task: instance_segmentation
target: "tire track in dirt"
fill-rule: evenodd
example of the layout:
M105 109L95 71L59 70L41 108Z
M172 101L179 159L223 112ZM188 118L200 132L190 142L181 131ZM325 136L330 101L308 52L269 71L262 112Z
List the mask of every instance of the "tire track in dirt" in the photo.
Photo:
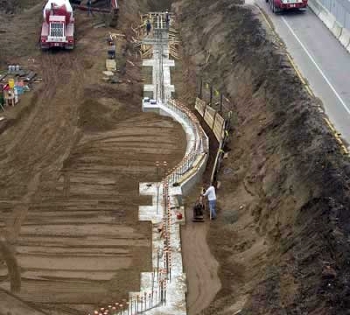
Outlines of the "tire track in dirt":
M33 305L32 304L22 300L13 294L7 292L0 288L0 314L12 314L6 311L9 309L13 309L14 305L16 305L16 309L20 313L13 313L16 314L37 315L49 315L49 313L44 312Z
M77 312L83 309L91 310L91 304L97 305L102 301L109 301L137 287L141 271L148 270L148 253L150 245L150 229L147 224L138 222L138 205L147 203L149 199L139 196L138 187L139 180L155 180L155 160L166 160L171 168L183 155L184 145L179 147L176 143L184 143L179 126L170 120L141 113L144 119L130 117L125 123L116 126L113 130L97 133L86 133L76 142L62 168L56 175L44 172L36 186L29 190L30 194L18 201L1 200L1 204L18 209L5 217L17 222L8 224L16 230L20 228L20 233L16 243L17 251L16 257L22 269L22 289L19 296L24 300L36 303L45 309L52 307L66 313ZM123 132L128 134L133 146L123 140ZM6 281L1 284L4 289L9 289L9 285ZM163 148L159 143L167 143ZM106 132L110 141L106 141ZM158 127L163 127L161 134ZM156 127L152 128L153 122Z
M0 253L2 257L5 261L8 269L9 279L10 277L11 291L13 292L17 292L20 290L21 282L20 269L17 262L13 248L7 243L5 239L1 237L0 240Z

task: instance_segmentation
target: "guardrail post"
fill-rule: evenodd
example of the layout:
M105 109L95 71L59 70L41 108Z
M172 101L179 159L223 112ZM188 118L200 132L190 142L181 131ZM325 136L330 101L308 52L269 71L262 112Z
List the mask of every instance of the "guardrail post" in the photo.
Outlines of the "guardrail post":
M220 91L220 106L219 110L220 114L222 114L222 110L223 100L223 95Z
M212 105L213 93L213 87L214 86L210 85L210 102L209 100L210 105Z

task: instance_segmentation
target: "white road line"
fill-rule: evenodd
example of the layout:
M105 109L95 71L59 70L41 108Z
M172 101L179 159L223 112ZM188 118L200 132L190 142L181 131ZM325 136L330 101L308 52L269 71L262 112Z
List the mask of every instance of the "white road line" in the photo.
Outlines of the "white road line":
M342 105L347 112L349 114L350 114L350 110L349 108L330 82L329 80L322 70L318 65L307 49L298 37L285 19L286 18L282 17L283 22L284 22L292 34L301 46L310 59L318 70L331 89Z

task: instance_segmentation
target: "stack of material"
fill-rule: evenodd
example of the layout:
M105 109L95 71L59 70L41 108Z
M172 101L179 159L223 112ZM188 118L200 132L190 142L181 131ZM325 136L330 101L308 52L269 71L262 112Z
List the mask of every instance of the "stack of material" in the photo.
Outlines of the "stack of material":
M141 50L141 54L142 58L151 58L153 53L153 46L147 45L142 45Z
M13 106L18 103L21 95L25 92L30 91L29 85L33 82L38 81L36 72L30 70L22 69L18 66L9 66L8 71L0 75L0 109L4 110L5 106Z
M36 76L36 73L32 71L28 71L30 72L26 74L24 78L24 81L29 82L33 80Z
M104 80L111 83L117 83L118 81L115 75L116 70L117 72L116 53L116 43L115 41L116 37L123 36L120 34L115 34L109 33L107 40L108 48L107 52L108 56L106 60L106 71L102 71L105 76L103 79Z
M107 71L112 71L110 72L116 71L116 63L115 59L111 60L113 59L106 59L106 67Z
M115 37L114 38L110 32L109 35L107 39L108 46L108 50L107 51L108 57L106 60L106 70L108 70L103 72L103 73L108 76L113 76L114 72L115 70L116 72L116 60L115 62L116 54L116 47L114 39Z
M20 81L22 80L26 82L33 82L36 78L37 74L33 71L24 69L21 69L17 71L7 71L6 73L2 74L0 74L0 83L3 83L7 82L8 78L12 77L15 78L16 81Z
M181 43L178 39L178 33L175 29L171 28L170 27L169 34L169 52L171 56L175 59L180 59L180 57L178 51L179 46Z

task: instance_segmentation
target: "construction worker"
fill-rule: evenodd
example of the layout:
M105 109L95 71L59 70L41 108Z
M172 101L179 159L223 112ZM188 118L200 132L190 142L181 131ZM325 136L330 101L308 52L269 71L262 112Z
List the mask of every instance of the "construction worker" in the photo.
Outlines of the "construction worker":
M116 51L115 53L116 47L114 43L114 40L113 42L109 42L108 55L109 59L114 59L115 57Z
M87 2L88 12L88 16L91 14L93 17L92 6L92 0L88 0Z
M170 17L168 11L166 11L165 19L166 23L166 27L169 28Z
M146 31L148 36L151 31L152 25L151 27L151 22L149 20L148 18L146 24Z
M215 220L216 218L216 198L215 187L214 187L211 182L208 186L207 184L207 188L204 194L203 192L200 196L207 197L209 204L210 214L211 220Z

